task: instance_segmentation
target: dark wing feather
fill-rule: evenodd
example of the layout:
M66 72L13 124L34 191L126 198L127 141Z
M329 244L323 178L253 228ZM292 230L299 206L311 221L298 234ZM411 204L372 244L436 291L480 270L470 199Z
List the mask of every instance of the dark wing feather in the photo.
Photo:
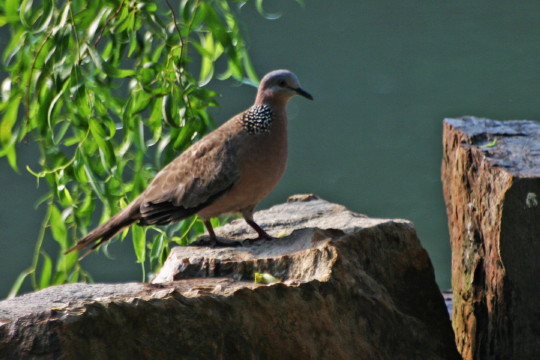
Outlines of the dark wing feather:
M170 201L163 201L155 203L151 202L144 203L141 207L141 212L143 216L139 222L140 225L164 225L177 222L187 217L195 214L200 210L209 205L227 192L233 184L231 186L218 193L211 197L205 202L195 207L188 208L181 206L176 206Z
M228 142L220 137L220 132L214 132L194 145L159 172L142 196L140 225L161 224L167 224L175 222L196 213L216 200L227 192L239 178L239 171L234 151Z
M226 133L222 127L208 135L192 146L158 173L147 189L129 205L104 224L95 229L69 249L66 253L76 250L81 250L93 244L91 248L83 257L100 245L110 239L123 229L135 222L144 225L173 223L196 213L228 192L239 178L239 169L233 149L230 142L226 140Z

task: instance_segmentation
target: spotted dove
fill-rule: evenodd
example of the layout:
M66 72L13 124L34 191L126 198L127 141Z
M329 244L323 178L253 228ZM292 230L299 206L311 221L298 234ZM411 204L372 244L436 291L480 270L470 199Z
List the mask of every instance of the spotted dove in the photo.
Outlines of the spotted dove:
M228 213L239 213L258 234L258 239L272 239L253 219L254 208L276 185L284 172L287 160L287 125L286 104L293 95L300 95L312 100L312 96L300 87L298 79L292 72L285 70L277 70L267 74L260 83L254 105L234 117L190 147L161 170L143 193L122 210L105 223L92 231L73 246L66 253L92 246L85 255L113 237L126 227L134 223L141 225L161 225L174 223L194 214L198 215L203 221L207 229L211 242L218 242L209 219Z

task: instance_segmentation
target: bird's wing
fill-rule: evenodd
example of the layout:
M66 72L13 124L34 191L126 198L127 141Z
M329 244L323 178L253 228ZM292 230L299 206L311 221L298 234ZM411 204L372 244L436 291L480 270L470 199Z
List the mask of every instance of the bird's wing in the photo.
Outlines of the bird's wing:
M166 224L174 222L193 214L212 203L227 192L239 178L240 174L236 160L236 156L230 142L217 136L208 136L191 147L160 171L146 190L142 195L143 199L141 206L141 224Z

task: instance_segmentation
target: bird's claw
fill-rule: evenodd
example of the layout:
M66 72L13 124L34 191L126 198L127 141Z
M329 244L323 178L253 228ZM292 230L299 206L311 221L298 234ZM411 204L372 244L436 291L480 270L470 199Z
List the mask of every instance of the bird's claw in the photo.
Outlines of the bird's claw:
M195 246L215 248L224 247L237 247L242 246L244 245L242 241L222 241L217 238L211 238L213 237L206 235L200 236L197 240L190 244L190 245Z

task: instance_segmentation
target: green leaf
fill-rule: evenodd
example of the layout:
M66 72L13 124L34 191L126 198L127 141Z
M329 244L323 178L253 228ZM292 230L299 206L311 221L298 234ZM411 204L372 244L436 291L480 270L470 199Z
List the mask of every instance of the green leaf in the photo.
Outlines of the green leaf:
M4 151L7 158L11 168L17 172L18 172L17 159L16 150L14 145L9 145L2 150ZM14 140L16 137L16 133L13 138Z
M12 131L15 124L17 120L18 112L21 99L19 95L11 97L3 114L0 125L0 143L3 145L9 143L13 135Z
M497 144L497 138L494 138L492 141L485 144L481 145L481 148L488 148L495 147Z
M19 19L21 24L26 28L30 29L31 27L26 18L30 18L32 14L31 13L32 8L28 6L28 1L30 0L22 0L20 5L19 8Z
M55 285L62 284L66 282L67 278L67 273L63 271L59 271L54 274L54 275L52 283Z
M104 72L103 62L101 57L94 47L92 45L86 44L86 49L90 55L91 58L93 62L96 66L97 68L100 72Z
M132 229L132 237L133 245L135 253L137 260L137 262L143 264L146 258L146 229L142 227L138 226L134 226Z
M194 124L193 122L189 122L180 129L180 132L173 145L174 150L175 149L182 150L190 144L190 139L192 138L194 131Z
M52 273L53 264L51 259L46 253L42 252L43 262L40 278L39 285L40 288L45 288L49 286L50 286Z
M50 25L53 19L54 11L53 1L48 1L43 3L43 9L42 14L38 17L37 21L33 25L32 31L35 35L35 33L41 33L45 31Z
M228 65L228 71L229 69L231 75L236 79L240 81L243 80L243 70L241 64L240 64L234 59L229 58Z
M214 71L214 64L218 58L222 55L223 51L223 46L220 44L215 44L213 39L212 33L208 33L203 42L203 46L198 46L199 51L203 56L200 73L199 80L199 86L203 86L209 83L213 77ZM197 43L193 43L194 46Z
M165 95L162 100L162 113L164 121L170 126L174 127L178 127L175 122L172 113L172 105L171 96L169 95Z
M143 111L146 110L150 103L153 97L152 95L143 91L141 91L136 93L133 97L133 101L131 103L130 115L132 116L138 114Z
M138 4L138 6L139 10L143 10L149 13L157 12L158 8L157 4L148 2L149 3L142 3Z
M51 205L50 221L51 231L55 240L60 244L62 250L68 250L67 237L67 230L63 219L61 213L55 205Z
M53 98L48 107L47 114L47 123L52 133L54 134L53 130L54 126L53 114L56 103L59 101L64 92L67 88L68 86L68 82L65 82L64 85L58 94Z
M58 263L57 267L57 271L52 282L56 285L64 283L68 278L68 274L73 271L78 261L78 256L77 252L73 252L61 257ZM78 270L73 275L76 279ZM62 253L68 249L62 249Z
M5 14L6 21L10 23L14 23L18 21L19 19L19 4L20 4L19 0L5 0L4 10Z
M255 272L254 275L254 282L257 283L268 284L278 282L282 281L281 280L268 273L263 273Z
M10 291L7 296L7 300L15 297L18 293L23 284L27 277L33 273L35 269L31 268L22 272L16 279L10 290Z
M152 244L150 255L150 259L152 260L156 260L160 258L161 254L163 251L165 244L165 240L166 238L164 233L160 233L159 235L155 236L153 241Z
M89 125L93 138L98 146L100 151L101 156L103 161L103 165L108 169L110 169L114 166L116 159L112 145L107 139L107 136L102 126L97 119L93 118L89 118Z
M116 78L123 78L132 76L136 75L137 71L130 69L121 69L115 66L111 65L107 63L103 63L102 65L104 70L107 75Z
M210 4L206 3L201 3L201 10L204 11L206 21L211 29L214 38L215 38L226 48L232 48L232 43L227 29L221 21L216 11L212 8Z
M57 131L52 133L53 141L55 145L57 145L61 144L67 131L70 129L71 125L69 122L65 121L63 122L62 122Z
M88 18L88 20L93 19L88 26L86 31L88 39L93 39L97 32L98 32L99 26L103 18L109 15L112 11L112 9L108 7L104 7L99 11L97 15L92 14L90 8L86 15ZM99 1L92 1L88 3L90 4L94 3L99 5ZM81 20L83 19L78 19Z

